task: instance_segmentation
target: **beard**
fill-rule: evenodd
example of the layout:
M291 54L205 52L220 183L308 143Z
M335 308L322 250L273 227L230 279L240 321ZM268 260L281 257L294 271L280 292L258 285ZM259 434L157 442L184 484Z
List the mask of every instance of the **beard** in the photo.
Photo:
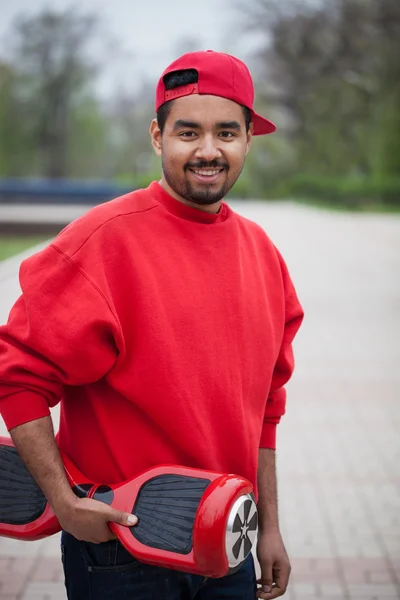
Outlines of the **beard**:
M224 198L230 189L227 181L221 186L219 190L213 190L211 185L207 186L207 185L202 189L195 189L188 180L186 180L182 191L175 190L183 197L193 203L200 205L211 205L218 202ZM172 187L171 182L167 183Z
M162 161L162 168L165 179L171 188L180 196L192 203L202 206L215 204L225 197L233 185L240 174L230 182L228 175L218 190L213 183L209 185L205 184L201 186L196 187L186 178L180 178L173 175L167 164L163 156ZM211 163L197 163L196 165L189 163L184 167L185 174L188 169L201 168L208 168L212 169L223 168L229 173L229 165L226 163L220 163L216 160Z

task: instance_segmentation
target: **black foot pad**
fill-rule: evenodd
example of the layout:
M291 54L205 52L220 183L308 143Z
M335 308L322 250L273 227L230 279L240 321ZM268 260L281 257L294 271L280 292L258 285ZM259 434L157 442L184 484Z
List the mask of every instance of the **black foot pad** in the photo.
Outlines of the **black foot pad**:
M15 448L4 446L0 446L0 522L5 524L14 525L25 525L35 521L43 514L47 502L45 497L26 467Z
M210 485L210 480L185 476L167 475L160 475L146 482L141 488L132 511L139 519L138 525L131 528L132 535L140 542L150 547L188 555L192 548L193 526L198 506L205 490Z

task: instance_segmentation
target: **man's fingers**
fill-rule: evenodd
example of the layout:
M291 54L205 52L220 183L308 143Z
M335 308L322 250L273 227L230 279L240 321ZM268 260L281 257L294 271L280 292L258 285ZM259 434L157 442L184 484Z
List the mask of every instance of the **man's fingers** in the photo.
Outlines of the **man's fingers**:
M117 514L113 520L113 522L117 523L124 526L130 527L136 525L138 521L137 517L135 515L128 513L122 513L122 512Z
M258 595L259 598L265 598L269 597L272 590L273 581L272 578L272 566L266 570L266 573L264 573L265 569L264 569L262 577L256 582L262 587L257 592L263 595Z
M263 584L258 590L259 593L263 593L265 595L270 595L270 594L272 590L272 585L267 584ZM260 583L262 582L257 582Z
M117 539L115 535L109 527L105 524L106 525L104 531L98 532L99 536L95 538L97 539L87 540L83 540L86 541L90 541L93 543L98 544Z
M271 589L271 591L269 592L264 591L261 587L257 592L257 597L261 600L272 600L279 597L283 596L285 594L286 590L274 585Z
M257 583L262 586L269 587L270 589L268 590L263 590L268 592L272 587L274 581L272 563L269 567L269 564L267 567L263 566L261 577L257 580Z
M288 564L283 566L278 570L274 570L273 575L275 584L279 589L283 590L281 594L284 594L288 586L291 569L289 562Z
M134 515L130 513L121 512L114 509L110 508L110 512L107 516L108 521L119 524L124 526L131 527L137 524L138 518Z
M288 585L290 573L290 567L284 568L277 570L271 570L271 580L269 576L260 578L257 582L261 587L257 591L257 597L261 600L271 600L283 596L285 593ZM269 569L267 571L268 574Z
M109 527L108 529L107 538L105 541L111 541L117 539L117 537L112 531Z

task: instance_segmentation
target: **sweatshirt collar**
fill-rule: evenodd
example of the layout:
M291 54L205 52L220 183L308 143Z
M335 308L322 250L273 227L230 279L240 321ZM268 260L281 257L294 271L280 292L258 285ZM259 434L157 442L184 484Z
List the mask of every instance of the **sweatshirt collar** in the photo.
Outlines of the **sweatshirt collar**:
M220 211L216 214L207 212L187 205L176 199L166 192L159 182L154 181L150 185L148 189L163 206L167 211L176 216L191 221L206 224L211 224L223 222L228 218L229 210L227 206L224 202L221 205Z

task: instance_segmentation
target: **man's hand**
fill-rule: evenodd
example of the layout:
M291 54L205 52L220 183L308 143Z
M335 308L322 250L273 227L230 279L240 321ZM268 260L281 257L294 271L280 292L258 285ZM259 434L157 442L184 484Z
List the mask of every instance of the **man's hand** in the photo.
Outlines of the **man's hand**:
M283 543L281 535L278 529L274 529L269 531L264 531L258 535L257 554L258 559L261 569L261 578L256 582L261 585L257 592L257 598L268 600L280 597L284 595L286 591L289 579L291 569L290 562Z
M58 519L62 528L79 540L95 543L100 543L116 538L107 523L116 523L129 527L137 524L137 516L116 510L104 503L96 500L76 497L68 481L55 438L51 417L47 416L20 425L10 430L11 435L19 454L44 494Z
M136 525L138 519L134 515L116 510L104 503L93 499L81 498L74 497L74 499L65 504L61 507L53 507L56 515L63 529L79 540L95 543L101 543L115 538L115 536L109 528L108 523L112 522L129 527Z

